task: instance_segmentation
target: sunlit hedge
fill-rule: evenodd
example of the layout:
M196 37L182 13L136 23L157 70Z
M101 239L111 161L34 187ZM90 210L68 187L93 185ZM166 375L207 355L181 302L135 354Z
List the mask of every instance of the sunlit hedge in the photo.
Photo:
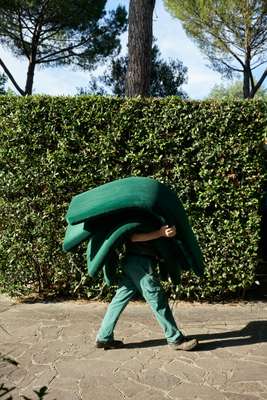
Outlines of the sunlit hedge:
M17 295L35 292L91 297L107 295L108 291L102 287L102 278L94 282L87 276L83 245L78 252L68 254L62 253L62 242L66 226L64 216L72 196L106 182L131 175L150 176L168 184L178 195L184 204L202 248L207 265L205 277L201 279L189 274L184 274L179 292L181 297L211 299L236 294L253 283L259 240L259 204L264 176L261 144L264 137L267 117L267 107L263 101L218 102L183 102L176 98L154 99L120 99L112 97L58 97L36 96L23 98L2 96L0 100L1 180L1 192L0 284L3 291Z

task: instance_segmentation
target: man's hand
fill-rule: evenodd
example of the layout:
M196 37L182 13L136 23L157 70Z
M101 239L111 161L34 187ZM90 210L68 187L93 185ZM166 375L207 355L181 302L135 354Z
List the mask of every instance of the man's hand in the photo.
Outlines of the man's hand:
M170 238L176 235L176 230L175 226L169 227L168 225L164 225L166 226L163 226L158 230L146 233L135 233L131 236L130 240L133 242L148 241L160 238L161 237L165 237Z
M176 230L175 226L168 227L170 226L166 225L160 228L160 232L161 236L171 238L169 237L174 237L176 234Z

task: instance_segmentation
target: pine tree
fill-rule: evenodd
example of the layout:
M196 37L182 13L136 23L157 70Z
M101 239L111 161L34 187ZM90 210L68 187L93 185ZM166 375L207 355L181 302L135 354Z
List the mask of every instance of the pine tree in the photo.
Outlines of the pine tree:
M32 94L34 76L36 65L41 67L73 64L85 69L92 69L98 62L119 51L120 47L119 35L126 29L126 12L124 8L119 7L107 16L105 10L106 0L0 0L0 43L12 51L15 56L27 58L28 66L25 88L20 87L11 71L12 68L7 66L4 60L0 58L0 65L17 90L22 95Z

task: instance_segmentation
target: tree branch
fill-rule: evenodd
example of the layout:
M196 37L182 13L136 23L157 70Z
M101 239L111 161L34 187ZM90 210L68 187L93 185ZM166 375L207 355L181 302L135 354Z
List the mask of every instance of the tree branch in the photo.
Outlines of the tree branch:
M253 96L254 96L257 91L260 87L265 79L267 75L267 68L263 73L261 77L255 86L254 89L253 94L252 92Z
M30 27L22 16L21 14L20 17L21 21L25 28L26 29L30 32L31 35L33 35L33 27Z
M243 70L236 68L230 65L221 59L216 59L217 61L222 63L223 64L228 68L234 71L242 73L240 72L243 72Z
M40 44L48 40L52 37L56 35L59 31L60 33L60 28L57 29L59 30L53 30L53 32L52 29L48 30L43 30L41 34L40 33L40 38L39 42ZM52 32L53 33L46 35L48 36L43 36L46 34L50 32L51 32L52 31Z
M42 58L41 60L37 60L36 63L37 64L39 64L54 62L62 60L66 58L68 58L71 56L67 55L62 55L64 56L59 56L51 59L42 61Z
M0 64L2 67L4 71L11 81L19 93L23 96L25 95L25 94L24 90L22 90L15 80L13 76L6 66L1 58L0 59Z
M29 59L29 55L26 47L25 44L23 36L22 28L22 24L20 11L18 11L18 15L19 31L20 38L22 45L23 49L27 58Z
M252 67L251 66L251 70L253 70L264 64L266 64L267 61L265 60L261 62Z
M52 53L40 58L38 61L39 64L45 62L45 59L47 63L52 61L46 59L48 59L56 55L64 52L65 51L69 51L74 49L75 48L81 47L83 45L89 42L90 38L88 38L75 45L71 46L55 51ZM66 57L65 55L64 59Z
M2 32L1 33L1 37L5 37L5 36L14 41L14 42L18 42L20 41L20 37L15 34L14 31L10 30L9 29L4 27Z
M238 56L238 55L234 53L232 49L229 47L227 43L225 43L225 42L220 35L216 35L213 31L213 26L211 25L207 22L207 26L209 29L208 28L208 33L220 42L226 50L227 51L241 64L244 69L244 65L245 66L243 62ZM230 67L229 65L228 67L232 69L231 65Z

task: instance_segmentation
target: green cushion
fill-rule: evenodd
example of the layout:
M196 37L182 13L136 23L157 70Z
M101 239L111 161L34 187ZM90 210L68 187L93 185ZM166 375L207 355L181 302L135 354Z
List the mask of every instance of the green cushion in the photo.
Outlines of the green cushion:
M117 227L108 233L105 229L100 231L89 239L87 250L87 262L88 272L91 277L94 277L98 271L104 264L107 256L112 248L117 247L122 243L124 238L132 232L135 231L143 225L139 222L130 222Z
M148 222L141 219L138 221L132 221L130 217L129 219L120 224L114 221L114 225L108 225L105 223L103 228L98 230L95 234L90 237L87 249L87 262L88 272L91 277L94 277L101 268L104 267L104 276L107 283L112 281L112 277L118 264L118 259L114 261L114 254L112 251L112 263L110 257L111 251L114 250L127 240L131 232L150 232L157 229L157 222ZM161 279L166 281L170 277L174 284L178 284L180 281L180 276L181 270L186 270L190 269L190 258L186 253L181 242L174 238L160 238L153 241L155 249L160 258L164 260L164 269L161 267Z
M126 236L133 230L150 231L157 229L164 224L175 225L177 232L176 237L171 239L161 238L155 241L159 253L164 260L166 271L165 277L169 275L174 283L178 282L181 269L191 269L199 275L203 274L204 266L202 254L182 204L174 192L165 185L153 179L141 177L131 177L114 181L103 185L78 195L72 199L66 217L69 224L64 242L64 249L67 250L74 247L81 241L89 238L87 257L89 275L94 276L105 264L110 265L109 256L116 246L125 240ZM114 268L108 268L109 272Z
M67 252L71 250L89 237L91 233L86 230L84 226L84 222L74 225L70 225L68 224L65 235L63 245L63 250Z
M160 183L149 178L139 177L132 177L116 180L102 185L73 197L70 204L66 217L69 224L73 225L95 217L99 217L125 209L146 209L147 212L153 214L153 209L159 198Z
M104 267L104 278L109 285L113 281L112 277L115 275L118 264L118 253L114 253L114 250L127 240L131 232L138 232L136 231L149 232L155 230L155 225L151 225L140 222L130 222L114 228L114 226L109 233L106 229L100 230L97 234L90 237L87 249L87 262L88 272L91 277L94 277L101 268ZM182 269L188 269L189 267L187 260L183 256L176 240L172 239L161 238L154 241L155 248L161 259L164 259L164 271L161 270L161 279L166 281L170 277L174 284L178 284L180 281L180 273Z

